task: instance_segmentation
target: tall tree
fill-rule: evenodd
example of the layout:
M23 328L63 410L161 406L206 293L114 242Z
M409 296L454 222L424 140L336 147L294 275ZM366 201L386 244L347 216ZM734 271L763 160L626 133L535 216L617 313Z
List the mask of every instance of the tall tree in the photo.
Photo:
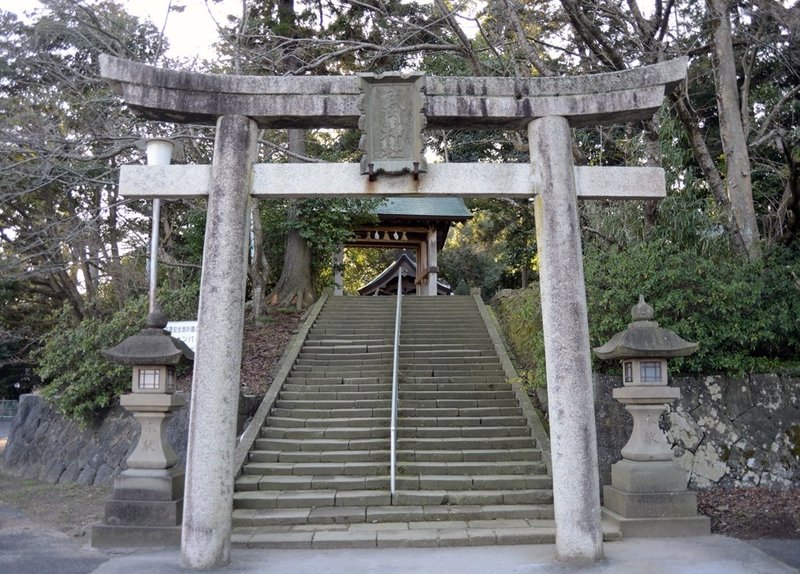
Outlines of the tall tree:
M150 25L140 23L112 2L99 2L91 6L64 0L47 0L31 24L24 23L8 12L0 13L4 32L0 41L0 66L5 94L0 103L3 119L0 137L0 264L3 281L18 281L26 293L40 301L67 302L78 320L94 312L100 296L108 294L109 278L123 274L122 250L127 232L135 222L128 219L130 212L121 209L116 186L117 163L134 147L137 129L97 74L97 54L103 52L142 59L152 56L158 42L158 32ZM118 301L125 299L124 281L111 283Z

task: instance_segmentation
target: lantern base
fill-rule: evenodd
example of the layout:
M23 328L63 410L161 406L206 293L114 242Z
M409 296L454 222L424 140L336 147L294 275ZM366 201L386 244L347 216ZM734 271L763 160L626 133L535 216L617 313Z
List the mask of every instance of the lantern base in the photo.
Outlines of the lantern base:
M180 466L167 469L127 469L116 478L114 492L111 499L106 502L104 523L91 526L91 546L99 548L128 547L177 547L180 543L183 507L184 471Z
M696 493L687 490L687 474L673 461L633 461L624 459L612 465L612 486L603 486L603 517L619 528L624 537L670 537L710 535L710 518L698 515Z
M90 535L92 547L109 549L114 548L179 548L181 540L181 526L167 527L152 527L97 524L92 526Z
M706 536L710 535L710 518L705 516L646 518L630 518L624 517L604 507L602 511L602 518L621 532L624 538L660 538Z

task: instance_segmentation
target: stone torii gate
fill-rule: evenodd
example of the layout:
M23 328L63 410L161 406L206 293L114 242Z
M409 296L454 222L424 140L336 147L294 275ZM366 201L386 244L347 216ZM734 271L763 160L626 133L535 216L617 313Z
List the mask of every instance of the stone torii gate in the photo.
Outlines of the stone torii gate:
M285 197L385 195L534 197L549 400L557 558L568 561L593 562L603 555L588 325L577 198L656 199L666 195L661 168L574 167L570 127L649 119L686 74L685 58L628 71L574 77L510 78L425 77L421 81L421 110L429 128L494 129L528 129L531 164L432 164L421 174L378 177L364 175L358 164L255 164L258 128L358 128L363 98L357 77L258 77L215 75L161 69L101 55L101 75L111 83L134 112L144 118L163 121L217 124L216 140L212 165L123 166L119 189L124 196L144 198L209 197L204 251L187 461L181 559L185 567L206 568L223 565L229 561L234 472L235 430L244 305L249 197Z

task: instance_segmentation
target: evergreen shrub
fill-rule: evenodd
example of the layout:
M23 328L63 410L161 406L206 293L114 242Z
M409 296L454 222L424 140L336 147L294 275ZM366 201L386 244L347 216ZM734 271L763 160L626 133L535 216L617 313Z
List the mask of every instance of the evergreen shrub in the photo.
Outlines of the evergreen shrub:
M761 261L751 262L730 252L707 253L675 246L666 242L640 243L630 250L602 250L588 245L584 258L591 346L599 346L631 322L630 311L641 293L654 308L655 318L661 326L673 330L685 339L699 343L699 350L690 357L670 361L671 371L683 374L723 374L736 375L757 372L797 373L800 369L800 255L789 248L772 248ZM528 289L502 293L495 303L498 319L530 386L537 386L545 383L544 351L538 283ZM594 355L595 369L614 373L619 369L616 361L601 362Z
M131 367L111 364L102 356L101 350L113 347L129 336L135 334L145 326L148 303L147 297L142 296L130 300L123 309L113 313L110 317L86 318L75 326L68 308L63 308L57 317L55 328L45 336L42 348L37 352L38 366L37 373L46 383L43 389L43 396L54 403L63 414L78 421L85 427L103 410L114 405L118 396L130 389ZM158 299L161 308L171 320L191 320L197 317L198 285L194 284L178 290L160 291Z

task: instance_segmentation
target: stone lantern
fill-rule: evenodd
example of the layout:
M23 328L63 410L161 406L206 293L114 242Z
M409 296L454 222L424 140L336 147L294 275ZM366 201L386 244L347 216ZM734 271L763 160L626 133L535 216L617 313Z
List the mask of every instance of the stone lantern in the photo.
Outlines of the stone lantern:
M139 441L127 461L128 468L115 479L114 492L111 500L107 501L104 523L92 527L92 546L99 547L144 546L170 546L179 544L182 513L184 473L175 453L167 441L166 428L174 412L185 406L185 396L175 393L175 369L178 364L193 361L193 351L181 341L172 337L164 329L167 323L167 316L156 310L148 315L146 328L103 353L108 360L114 363L132 366L132 393L120 397L120 404L132 413L141 426Z
M707 517L696 515L696 494L687 489L688 478L685 471L675 462L672 451L664 433L659 426L659 419L669 404L681 396L679 389L667 386L667 360L676 357L687 356L695 352L698 345L684 340L672 331L660 327L653 319L653 310L640 294L639 302L631 310L633 320L624 331L616 334L605 344L593 350L602 359L619 359L622 366L623 386L613 390L613 397L625 406L633 417L633 429L630 439L621 451L623 459L612 465L612 484L603 488L603 517L620 527L624 537L689 536L710 534L710 523Z

